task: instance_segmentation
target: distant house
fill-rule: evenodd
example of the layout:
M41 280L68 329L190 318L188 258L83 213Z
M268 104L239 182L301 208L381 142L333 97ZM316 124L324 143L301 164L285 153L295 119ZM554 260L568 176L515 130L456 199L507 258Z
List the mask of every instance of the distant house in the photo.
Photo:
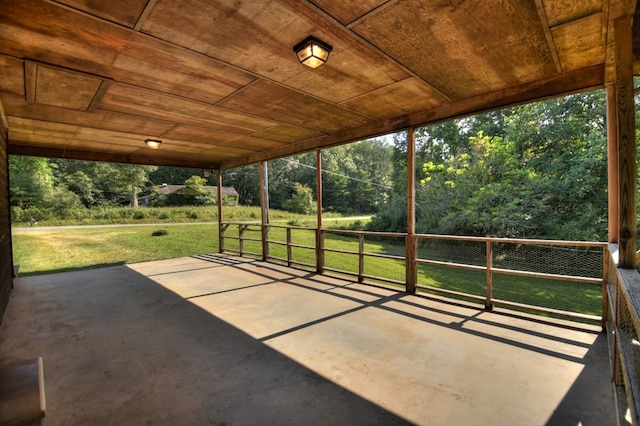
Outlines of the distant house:
M156 186L159 199L161 199L171 194L180 194L186 187L186 185L175 185L164 184ZM221 190L222 190L223 201L224 205L231 205L229 206L237 205L239 201L239 195L235 188L228 186L222 186ZM217 196L217 186L203 186L202 188L206 191L211 193ZM138 203L141 205L148 206L150 202L150 198L148 195L140 198Z

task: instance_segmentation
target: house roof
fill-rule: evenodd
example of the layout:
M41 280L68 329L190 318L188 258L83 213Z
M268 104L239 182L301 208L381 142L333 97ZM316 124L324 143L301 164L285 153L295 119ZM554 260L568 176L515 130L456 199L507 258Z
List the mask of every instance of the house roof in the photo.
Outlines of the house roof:
M173 185L163 184L157 186L158 194L161 195L167 195L178 191L184 189L187 185ZM222 186L221 189L223 196L233 196L237 197L239 195L234 187L226 186ZM213 193L217 193L217 186L203 186L204 191L205 190Z
M224 169L378 135L415 126L553 96L601 87L613 78L613 21L636 10L636 0L256 0L243 2L224 0L115 0L99 2L84 0L0 0L0 111L9 135L9 153L123 162ZM299 63L291 47L311 34L334 46L327 64L312 70ZM634 70L638 67L639 31L634 27ZM142 143L147 138L162 139L161 149L151 150Z

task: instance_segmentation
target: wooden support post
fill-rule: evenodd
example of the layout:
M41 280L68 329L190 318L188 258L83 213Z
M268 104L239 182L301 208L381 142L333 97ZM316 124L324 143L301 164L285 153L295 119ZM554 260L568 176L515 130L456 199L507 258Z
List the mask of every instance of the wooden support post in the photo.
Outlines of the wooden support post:
M417 267L416 260L417 252L415 232L415 128L410 128L407 132L407 226L406 249L406 292L412 294L416 292L417 276Z
M217 200L218 222L218 230L219 234L218 237L219 249L219 253L224 253L224 239L223 216L223 209L222 202L223 198L222 191L222 171L218 169L217 174Z
M492 249L493 243L490 239L486 241L486 289L485 310L492 311L494 306L492 299L492 273L493 253Z
M619 268L636 268L637 213L636 206L637 178L635 128L634 93L632 62L633 58L632 49L633 44L632 29L632 16L624 16L614 21L616 89L618 157L619 214L619 231L618 235L619 255Z
M268 183L268 170L266 162L259 162L259 178L260 194L261 216L261 232L262 254L262 260L266 262L269 258L268 234L269 232L269 206Z
M608 162L608 242L613 243L618 243L619 217L619 207L618 164L617 116L616 85L612 83L606 85L607 105L607 128Z
M316 271L318 274L322 274L324 270L324 241L322 229L322 201L323 197L322 192L322 158L320 149L316 149L316 180L317 214L316 241Z

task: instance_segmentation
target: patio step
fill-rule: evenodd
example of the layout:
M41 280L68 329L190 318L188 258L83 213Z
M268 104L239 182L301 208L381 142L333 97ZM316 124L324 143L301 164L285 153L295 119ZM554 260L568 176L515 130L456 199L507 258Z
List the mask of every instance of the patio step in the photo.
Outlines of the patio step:
M45 400L43 370L43 362L42 357L13 363L0 368L0 425L6 426L31 425L40 425L45 415L46 404Z

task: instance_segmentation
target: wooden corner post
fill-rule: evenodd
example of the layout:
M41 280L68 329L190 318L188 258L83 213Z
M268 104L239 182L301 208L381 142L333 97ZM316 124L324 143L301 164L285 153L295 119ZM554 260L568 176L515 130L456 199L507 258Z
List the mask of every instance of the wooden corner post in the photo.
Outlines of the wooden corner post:
M266 262L269 258L268 234L269 230L269 207L268 184L268 170L266 162L261 161L258 165L259 169L260 202L261 208L261 232L262 254L262 260Z
M416 223L415 216L415 175L415 128L411 127L407 132L407 226L406 249L406 292L412 294L416 292L417 278L417 266L416 262L417 252L417 241L415 235L415 227Z
M637 183L635 124L634 91L632 62L633 58L632 49L633 45L632 28L633 16L629 15L614 20L616 93L617 121L618 163L618 186L619 230L618 234L619 254L619 267L632 269L636 267L637 215L636 199Z
M607 111L607 135L608 157L607 163L608 167L608 243L618 243L619 217L619 196L618 173L619 168L618 163L617 114L616 87L616 83L608 83L606 87Z
M316 149L316 188L317 216L316 239L316 271L318 274L322 274L324 270L324 235L322 229L322 207L323 203L322 180L322 162L321 149Z

